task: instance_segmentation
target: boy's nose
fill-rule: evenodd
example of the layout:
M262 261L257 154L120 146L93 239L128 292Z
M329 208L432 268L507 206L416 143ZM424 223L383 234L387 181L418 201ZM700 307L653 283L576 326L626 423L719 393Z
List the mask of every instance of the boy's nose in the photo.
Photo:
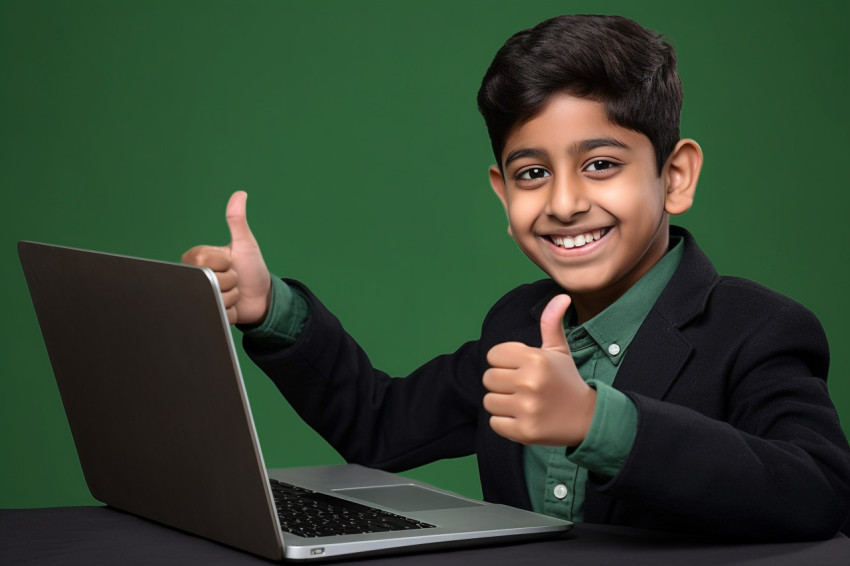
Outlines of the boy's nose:
M589 210L590 206L590 201L586 197L580 183L572 182L565 178L561 177L550 184L550 193L544 212L548 215L556 218L561 221L566 222L572 220L575 215Z

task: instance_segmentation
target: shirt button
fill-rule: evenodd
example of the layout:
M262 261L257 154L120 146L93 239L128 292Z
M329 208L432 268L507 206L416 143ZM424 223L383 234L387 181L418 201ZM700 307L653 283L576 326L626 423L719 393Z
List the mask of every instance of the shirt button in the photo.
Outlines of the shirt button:
M616 343L612 343L608 348L608 353L613 356L615 356L619 354L621 350L620 346Z
M554 488L553 492L556 498L560 500L565 498L569 492L567 487L563 484L559 484Z

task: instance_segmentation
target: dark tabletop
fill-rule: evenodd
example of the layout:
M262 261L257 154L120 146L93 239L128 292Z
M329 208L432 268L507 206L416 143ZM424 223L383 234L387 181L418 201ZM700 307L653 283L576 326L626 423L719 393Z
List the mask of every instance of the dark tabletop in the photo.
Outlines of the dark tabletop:
M365 558L348 561L362 565L385 564L462 566L539 563L548 564L591 565L616 564L662 566L668 564L692 566L737 564L781 566L850 565L850 539L840 534L827 541L799 543L741 544L600 525L578 524L567 534L555 540L479 548ZM266 560L105 507L90 506L36 509L0 510L0 565L96 565L100 564L141 565L236 565L271 564Z

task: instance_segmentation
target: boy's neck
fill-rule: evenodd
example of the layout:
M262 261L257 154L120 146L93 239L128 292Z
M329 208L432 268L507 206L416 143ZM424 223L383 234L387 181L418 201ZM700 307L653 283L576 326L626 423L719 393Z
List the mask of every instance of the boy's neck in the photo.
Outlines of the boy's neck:
M589 293L573 293L568 291L572 301L572 306L575 312L577 324L582 324L590 320L614 303L654 267L670 249L669 224L665 222L657 240L653 246L654 250L648 250L647 254L653 254L638 277L612 285L598 291Z
M576 295L574 294L570 295L572 299L572 305L575 311L576 319L577 324L581 325L590 320L607 308L628 290L628 288L622 290L616 297L612 298L597 296Z

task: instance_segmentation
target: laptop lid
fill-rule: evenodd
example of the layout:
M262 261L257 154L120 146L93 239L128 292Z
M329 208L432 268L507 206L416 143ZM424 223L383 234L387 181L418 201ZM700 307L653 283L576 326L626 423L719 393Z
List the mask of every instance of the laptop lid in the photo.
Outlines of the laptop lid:
M93 496L105 504L271 558L282 557L282 546L263 461L216 280L211 271L197 267L118 256L22 241L17 248L87 484Z

